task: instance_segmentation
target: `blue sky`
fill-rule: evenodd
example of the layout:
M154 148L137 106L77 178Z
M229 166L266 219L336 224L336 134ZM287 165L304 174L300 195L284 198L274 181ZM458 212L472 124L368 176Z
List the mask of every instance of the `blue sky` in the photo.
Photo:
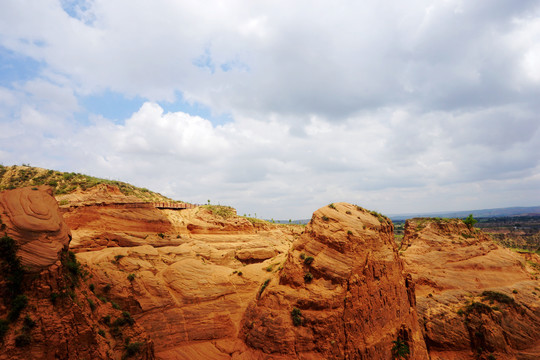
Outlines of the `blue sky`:
M176 199L199 202L209 199L266 218L308 218L315 209L331 202L346 201L386 213L404 213L535 205L540 204L540 66L540 6L537 1L468 2L455 0L371 1L359 3L352 1L239 1L224 2L65 0L7 0L0 5L0 164L26 164L123 180L161 192Z

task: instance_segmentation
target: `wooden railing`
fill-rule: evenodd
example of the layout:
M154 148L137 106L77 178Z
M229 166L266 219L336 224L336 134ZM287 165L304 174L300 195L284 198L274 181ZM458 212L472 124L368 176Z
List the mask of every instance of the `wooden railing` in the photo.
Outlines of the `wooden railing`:
M153 206L159 209L190 209L198 207L200 205L194 204L185 203L165 202L155 202L154 201Z

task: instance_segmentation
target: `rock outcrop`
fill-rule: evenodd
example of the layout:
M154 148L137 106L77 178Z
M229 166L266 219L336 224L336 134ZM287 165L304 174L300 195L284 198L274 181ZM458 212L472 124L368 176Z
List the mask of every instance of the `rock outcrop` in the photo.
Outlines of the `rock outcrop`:
M418 322L415 305L414 286L410 278L406 276L393 239L393 226L389 220L350 204L340 203L322 208L315 212L303 235L294 243L282 270L263 283L254 302L250 304L245 314L240 335L249 347L242 358L252 359L392 359L392 350L398 341L408 349L411 359L429 359Z
M35 359L119 359L129 355L133 359L154 359L152 342L146 335L143 329L136 324L130 314L117 309L104 297L98 298L95 293L95 285L91 283L86 270L81 267L73 253L67 252L70 236L57 204L48 187L12 189L0 194L2 210L0 270L0 359L18 360Z
M30 272L38 272L47 268L58 261L61 250L67 250L71 237L70 232L64 221L55 199L52 195L52 191L48 186L29 187L0 192L0 233L5 234L16 240L20 249L18 254L22 259L22 263Z
M237 216L231 209L215 208L224 211L226 217L212 213L212 207L181 210L168 210L152 208L131 208L126 200L116 195L114 203L76 205L64 208L66 221L72 229L73 248L81 262L87 266L99 296L107 296L121 307L131 313L136 320L154 340L156 356L161 359L231 359L232 353L241 351L245 346L237 337L239 326L247 305L255 296L264 277L276 272L284 261L292 242L303 230L303 226L274 225Z
M400 251L407 271L411 273L416 283L417 306L427 345L432 359L483 359L490 357L498 359L540 359L540 284L526 260L520 254L498 246L483 232L469 227L457 219L413 219L407 221ZM533 265L535 260L531 257L528 261Z

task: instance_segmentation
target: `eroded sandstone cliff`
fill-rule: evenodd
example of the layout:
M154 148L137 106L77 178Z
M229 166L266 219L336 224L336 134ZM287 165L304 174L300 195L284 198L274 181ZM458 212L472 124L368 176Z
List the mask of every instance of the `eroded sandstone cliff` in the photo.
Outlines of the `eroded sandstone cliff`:
M250 348L249 358L326 359L391 359L395 342L400 341L407 345L411 359L429 359L418 323L415 305L414 285L404 272L393 238L393 227L390 221L351 204L340 203L318 209L314 214L304 233L294 244L281 271L268 279L260 289L257 297L248 308L244 317L241 333L242 338ZM274 355L263 357L263 353Z
M143 329L135 324L130 314L113 308L112 303L104 303L105 299L98 299L85 271L77 261L73 253L68 252L70 234L49 187L29 188L0 192L0 243L2 250L0 256L0 291L2 300L0 304L0 359L120 359L129 356L135 359L154 359L152 341L146 336Z
M414 286L406 277L393 240L391 222L350 204L338 204L318 210L306 230L300 226L275 225L232 215L222 216L205 207L183 210L169 210L124 206L121 198L115 203L87 204L67 207L64 215L73 232L73 246L82 262L88 266L98 289L108 288L110 298L132 314L154 341L157 359L264 359L389 358L395 341L399 340L408 346L412 358L424 359L427 355L416 317ZM293 326L291 312L295 307L301 312L302 326ZM313 279L308 285L304 278L308 269ZM311 257L315 260L308 266L303 262Z
M498 246L484 233L468 226L458 219L413 219L407 221L400 251L407 271L411 273L416 283L417 306L427 345L432 359L494 359L540 359L540 284L534 269L528 265L538 263L538 259L529 259L529 263L520 254Z

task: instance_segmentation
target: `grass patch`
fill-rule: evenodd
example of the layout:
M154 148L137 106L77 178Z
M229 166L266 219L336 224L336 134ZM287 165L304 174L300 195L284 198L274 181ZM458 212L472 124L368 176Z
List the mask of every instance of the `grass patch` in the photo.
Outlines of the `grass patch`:
M203 205L201 207L209 210L212 214L220 217L224 219L230 218L231 217L236 216L236 212L234 208L228 206L216 205Z
M467 305L465 309L465 313L469 314L474 312L477 313L481 314L481 313L485 314L489 314L493 311L491 307L485 304L478 302L472 302L471 304Z
M268 285L271 280L270 279L266 279L268 280L265 280L261 287L259 291L258 295L259 299L260 297Z
M511 297L505 294L499 292L491 291L483 291L481 295L483 300L488 301L497 301L495 302L511 305L515 305L515 300Z

